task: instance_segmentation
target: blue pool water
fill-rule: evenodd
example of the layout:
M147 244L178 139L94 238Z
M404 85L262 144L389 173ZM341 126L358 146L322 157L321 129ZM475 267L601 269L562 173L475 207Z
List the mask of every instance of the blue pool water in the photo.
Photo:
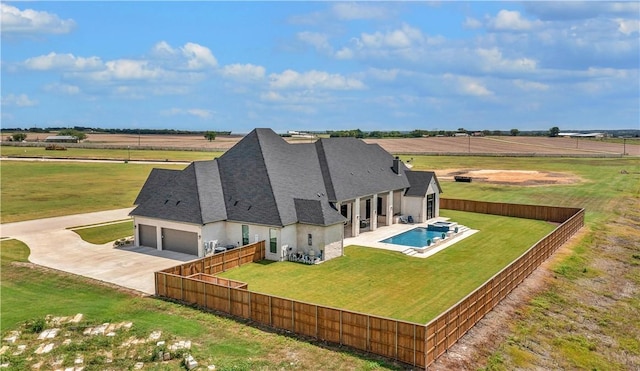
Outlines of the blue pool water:
M379 242L416 247L422 247L427 246L427 240L433 240L434 237L438 237L442 238L443 232L439 231L432 231L422 227L418 227L405 232L391 237Z

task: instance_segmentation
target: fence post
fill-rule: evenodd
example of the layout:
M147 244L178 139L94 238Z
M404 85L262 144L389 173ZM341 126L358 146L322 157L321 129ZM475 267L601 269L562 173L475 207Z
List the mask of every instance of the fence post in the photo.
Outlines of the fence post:
M291 307L292 315L291 313L292 327L292 331L295 332L295 313L294 304L294 300L291 300Z
M272 296L270 295L268 296L269 314L269 324L272 325L273 325L272 316Z
M398 356L398 322L397 320L393 323L395 323L395 357L397 360Z

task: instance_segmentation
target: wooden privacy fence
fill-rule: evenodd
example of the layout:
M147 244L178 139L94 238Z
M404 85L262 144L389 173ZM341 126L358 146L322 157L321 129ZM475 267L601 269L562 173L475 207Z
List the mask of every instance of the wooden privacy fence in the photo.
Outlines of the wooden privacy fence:
M465 298L425 325L344 310L249 291L243 283L211 276L231 268L263 259L265 255L265 245L264 241L235 250L190 262L155 273L156 294L232 315L276 328L388 357L421 368L426 368L451 347L486 314L492 309L559 247L584 225L584 210L582 209L441 199L441 208L553 221L561 224L506 267Z

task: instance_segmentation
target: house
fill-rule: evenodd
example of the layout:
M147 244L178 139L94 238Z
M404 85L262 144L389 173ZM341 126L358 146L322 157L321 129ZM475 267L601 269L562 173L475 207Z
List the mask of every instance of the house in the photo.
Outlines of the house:
M343 255L343 238L400 222L399 215L411 215L415 222L422 222L438 216L441 189L434 172L413 171L376 144L368 144L356 138L324 138L311 143L291 144L269 129L255 129L217 159L193 162L183 170L153 169L134 203L137 207L131 213L134 220L136 245L181 252L203 257L213 245L231 247L267 240L266 258L270 260L284 260L289 252L299 249L311 251L323 261Z
M48 136L45 138L45 142L52 143L77 143L79 142L78 138L74 136L62 135L59 135L55 136Z

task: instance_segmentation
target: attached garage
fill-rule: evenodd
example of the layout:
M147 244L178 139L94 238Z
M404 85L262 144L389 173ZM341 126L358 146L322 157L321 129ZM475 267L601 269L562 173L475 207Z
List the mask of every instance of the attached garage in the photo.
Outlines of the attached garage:
M138 226L139 230L139 238L140 242L139 245L148 247L157 248L157 231L155 226L139 224Z
M197 233L166 228L162 228L162 234L163 238L162 245L162 249L172 251L198 256L198 240Z

